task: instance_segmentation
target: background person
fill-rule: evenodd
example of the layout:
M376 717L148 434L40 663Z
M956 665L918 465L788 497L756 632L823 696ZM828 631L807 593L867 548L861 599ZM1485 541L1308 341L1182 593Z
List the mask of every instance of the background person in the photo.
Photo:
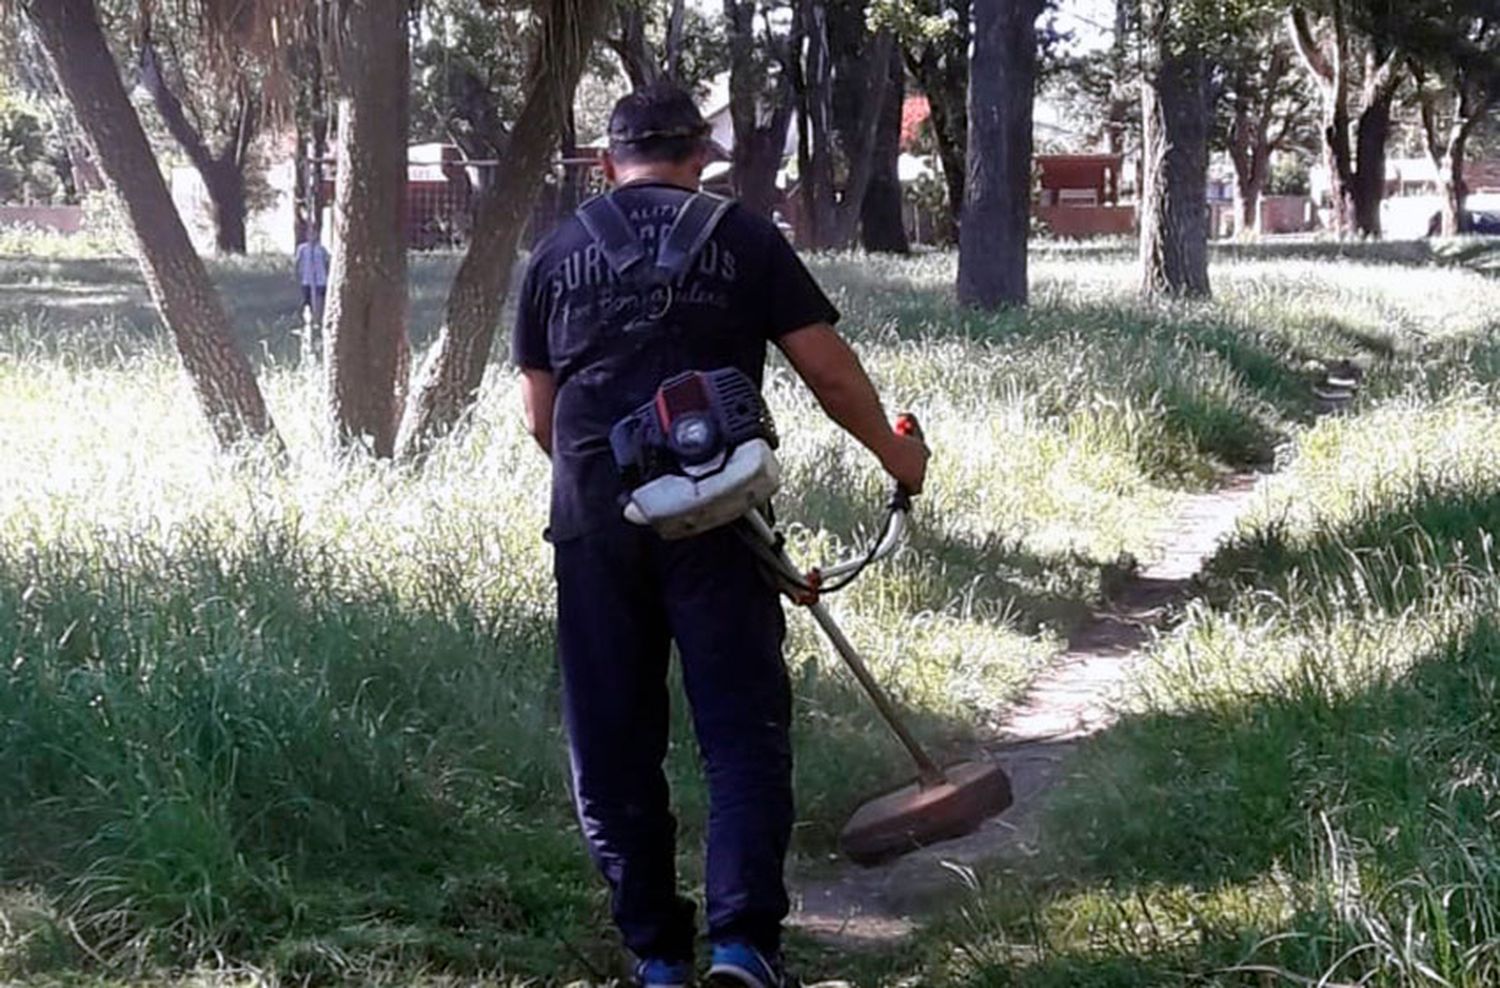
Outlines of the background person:
M297 246L294 257L294 268L300 288L305 321L315 329L321 328L328 281L330 262L329 252L321 243L318 227L310 225L307 229L306 239Z

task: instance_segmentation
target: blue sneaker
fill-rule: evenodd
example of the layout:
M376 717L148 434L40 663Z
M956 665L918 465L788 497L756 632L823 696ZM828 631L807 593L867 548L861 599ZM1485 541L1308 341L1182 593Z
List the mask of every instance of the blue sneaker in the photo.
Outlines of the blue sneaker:
M693 976L692 964L687 961L666 961L658 959L649 959L640 961L636 968L636 980L641 988L686 988L691 984Z
M713 945L712 962L709 974L709 984L723 988L784 988L786 980L778 957L769 957L748 944L740 941L729 941Z

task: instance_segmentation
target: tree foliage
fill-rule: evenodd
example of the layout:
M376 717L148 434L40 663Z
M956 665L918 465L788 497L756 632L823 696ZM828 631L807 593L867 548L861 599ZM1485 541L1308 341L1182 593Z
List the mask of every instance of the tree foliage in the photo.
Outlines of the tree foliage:
M527 55L534 31L534 19L526 8L476 4L470 0L424 0L420 10L420 40L413 51L412 141L446 141L456 144L469 158L494 160L503 148L507 132L525 100L524 83Z
M70 165L65 147L46 109L28 97L0 89L0 202L47 203L75 198L76 192L72 185Z
M1311 155L1318 141L1315 119L1315 96L1297 65L1297 55L1276 11L1267 9L1246 20L1247 31L1229 43L1216 57L1214 143L1228 155L1235 171L1239 231L1260 231L1260 202L1271 181L1274 155L1283 152Z

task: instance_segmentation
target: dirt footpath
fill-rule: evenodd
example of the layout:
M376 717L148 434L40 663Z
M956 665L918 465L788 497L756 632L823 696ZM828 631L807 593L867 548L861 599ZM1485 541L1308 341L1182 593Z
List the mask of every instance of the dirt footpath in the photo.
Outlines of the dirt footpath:
M963 868L991 859L1028 853L1037 842L1036 822L1043 795L1062 779L1062 764L1082 740L1109 727L1114 715L1111 702L1149 638L1192 593L1192 581L1253 496L1259 475L1235 475L1215 492L1187 497L1159 540L1166 548L1162 559L1125 584L1106 610L1073 633L1067 650L1007 715L987 751L1005 764L1014 789L1015 805L968 836L928 847L871 869L843 863L834 874L792 883L794 910L790 924L820 939L846 947L873 946L906 936L914 930L921 914L962 882Z

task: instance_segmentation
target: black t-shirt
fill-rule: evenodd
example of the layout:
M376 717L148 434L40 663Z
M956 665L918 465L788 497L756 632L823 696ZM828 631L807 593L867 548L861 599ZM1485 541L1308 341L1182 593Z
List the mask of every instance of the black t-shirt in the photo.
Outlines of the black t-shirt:
M775 225L737 206L728 212L683 279L673 289L670 310L644 330L630 316L643 305L640 287L620 283L577 217L562 222L535 250L525 277L512 344L512 359L521 368L552 371L558 386L553 427L551 535L554 542L579 537L620 516L623 491L607 441L614 423L649 400L664 380L681 371L736 367L760 384L768 342L814 323L835 323L839 315ZM649 252L664 235L691 192L672 185L642 182L617 189L614 197Z

